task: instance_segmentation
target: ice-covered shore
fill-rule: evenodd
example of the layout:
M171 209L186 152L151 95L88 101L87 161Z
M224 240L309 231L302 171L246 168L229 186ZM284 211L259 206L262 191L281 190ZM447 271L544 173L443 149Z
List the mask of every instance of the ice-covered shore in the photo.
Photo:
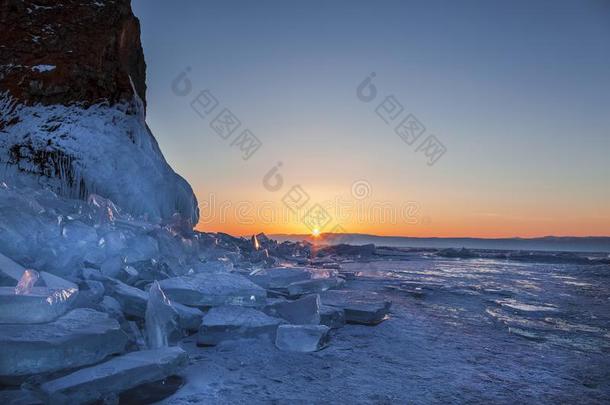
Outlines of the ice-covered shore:
M231 342L202 351L188 338L183 346L191 355L192 363L184 372L186 383L183 388L161 403L176 405L196 403L305 403L444 404L448 403L505 404L526 403L549 404L567 403L601 404L610 402L610 320L607 309L610 296L610 267L605 264L595 266L587 265L531 263L493 259L454 259L440 258L428 252L414 251L390 261L386 256L375 255L341 262L341 274L346 277L346 289L366 293L375 292L393 303L390 318L373 328L363 325L350 325L333 331L331 344L324 350L308 354L279 352L265 341Z
M125 213L112 202L93 195L86 201L63 198L51 192L1 184L0 189L0 293L0 374L3 384L0 399L57 403L84 403L101 400L125 403L161 401L165 404L271 402L429 403L468 402L606 403L610 398L610 357L610 320L606 311L610 294L610 266L604 262L526 262L490 253L452 257L441 251L379 248L372 245L319 248L306 243L278 243L260 234L255 241L222 234L197 233L177 216L170 221L149 222ZM28 316L51 306L48 297L59 297L57 310L46 311L45 320ZM21 323L15 323L14 300L21 300L19 316Z
M2 395L55 403L87 403L101 400L113 402L142 385L168 380L187 364L188 354L179 348L192 338L203 348L252 339L268 341L279 352L315 352L328 346L332 330L347 323L378 324L387 318L391 303L380 296L347 291L328 291L343 287L345 281L334 266L312 266L315 253L308 243L277 243L261 234L251 240L222 234L193 232L190 221L177 214L166 220L149 221L146 216L136 217L108 199L92 194L85 200L63 197L46 188L34 188L21 184L17 187L0 181L0 343L0 381L6 388Z

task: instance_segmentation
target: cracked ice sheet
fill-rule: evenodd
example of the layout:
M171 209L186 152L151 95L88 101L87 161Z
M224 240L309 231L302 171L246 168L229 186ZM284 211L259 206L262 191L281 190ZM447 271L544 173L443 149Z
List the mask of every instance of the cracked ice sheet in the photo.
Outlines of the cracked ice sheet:
M573 403L590 402L607 403L610 399L608 344L610 320L607 314L607 299L610 294L610 268L591 270L572 265L511 264L504 262L465 260L416 259L408 262L375 262L375 269L392 273L392 277L348 281L345 288L372 290L393 301L391 317L376 327L349 325L332 332L330 346L316 353L293 353L281 352L265 341L233 342L210 348L197 348L192 337L183 344L194 362L185 370L187 385L162 403L168 404L250 402L407 403L423 404L432 403ZM508 313L511 318L528 320L524 329L543 335L543 340L535 341L509 332L508 326L493 319L484 311L488 308L507 310L493 301L506 298L497 291L524 304L556 305L558 311L524 311ZM419 281L423 274L441 280L441 285L431 284L430 293L423 299L384 287L400 280L406 282ZM594 290L582 290L566 284L558 276L568 276L594 286ZM346 271L357 269L365 274L369 264L355 263L344 266ZM516 282L524 279L546 287L533 292L525 284ZM532 325L544 325L548 329L531 329ZM463 291L479 291L474 296Z

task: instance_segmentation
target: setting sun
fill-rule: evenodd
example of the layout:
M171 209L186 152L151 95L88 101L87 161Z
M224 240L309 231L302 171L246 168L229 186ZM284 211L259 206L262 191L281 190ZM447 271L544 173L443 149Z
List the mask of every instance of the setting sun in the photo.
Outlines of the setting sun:
M312 234L314 237L318 237L320 234L320 230L317 228L316 228L312 230Z

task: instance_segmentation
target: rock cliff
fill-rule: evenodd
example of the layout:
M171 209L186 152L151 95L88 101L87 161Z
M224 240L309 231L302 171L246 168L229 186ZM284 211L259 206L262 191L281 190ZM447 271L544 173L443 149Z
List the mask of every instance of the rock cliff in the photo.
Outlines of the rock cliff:
M146 66L140 40L139 20L132 14L130 0L35 0L1 0L0 5L0 157L0 177L15 183L38 184L70 196L84 198L93 193L109 198L134 214L147 216L151 219L165 219L177 212L194 224L198 221L197 201L188 183L174 172L165 160L145 121Z

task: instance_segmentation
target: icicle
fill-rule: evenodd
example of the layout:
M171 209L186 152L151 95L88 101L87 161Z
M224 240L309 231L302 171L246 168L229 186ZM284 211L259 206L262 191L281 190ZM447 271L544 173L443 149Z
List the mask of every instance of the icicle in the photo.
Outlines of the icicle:
M150 349L165 347L169 346L169 339L171 334L179 330L178 325L178 313L162 290L158 282L154 281L149 291L149 297L145 314L145 322L147 342Z

